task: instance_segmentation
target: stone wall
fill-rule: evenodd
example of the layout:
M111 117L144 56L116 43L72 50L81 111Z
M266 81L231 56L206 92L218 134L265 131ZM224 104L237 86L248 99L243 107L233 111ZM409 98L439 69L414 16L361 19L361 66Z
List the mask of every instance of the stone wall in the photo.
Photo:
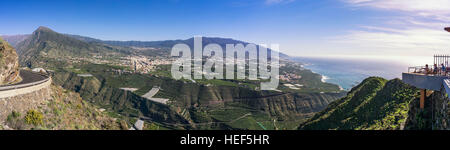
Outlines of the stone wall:
M42 106L47 104L45 103L51 98L50 93L51 95L50 83L51 85L51 80L50 80L46 82L32 87L27 91L23 89L17 89L19 93L22 92L25 94L20 94L13 96L4 98L0 98L0 123L6 121L8 115L13 111L19 112L22 114L26 114L27 111L31 109L38 109Z

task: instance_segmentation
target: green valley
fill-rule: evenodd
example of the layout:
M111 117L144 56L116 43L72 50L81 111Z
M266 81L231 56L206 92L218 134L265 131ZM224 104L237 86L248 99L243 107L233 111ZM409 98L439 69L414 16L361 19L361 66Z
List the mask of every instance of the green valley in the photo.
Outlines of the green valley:
M320 111L333 101L345 95L337 85L321 82L322 76L301 67L300 63L293 62L286 58L281 61L282 65L280 72L282 76L279 91L262 91L257 89L261 81L241 80L175 80L170 75L170 62L172 58L157 53L163 52L167 54L175 41L155 43L150 42L144 43L105 42L85 37L61 34L44 27L40 27L26 39L17 44L21 65L33 68L41 67L48 69L53 78L54 84L79 94L86 101L115 114L110 115L121 118L132 124L139 119L144 120L148 129L250 129L257 130L266 129L270 130L279 129L296 129L298 125L316 112ZM217 42L246 43L230 39L204 38L204 44ZM168 100L162 104L151 99ZM146 97L151 91L155 91L150 97ZM192 38L181 42L190 43Z

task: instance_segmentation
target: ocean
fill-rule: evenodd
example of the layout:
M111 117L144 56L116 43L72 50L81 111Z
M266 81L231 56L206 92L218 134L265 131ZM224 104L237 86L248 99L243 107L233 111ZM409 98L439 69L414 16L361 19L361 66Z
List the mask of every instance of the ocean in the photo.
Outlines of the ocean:
M375 76L382 77L388 79L401 78L403 72L408 72L408 67L417 66L424 66L428 61L428 59L432 61L433 59L432 57L408 58L387 58L383 59L375 58L335 58L331 57L327 58L311 57L298 57L293 59L298 62L303 63L305 68L309 69L316 73L321 74L323 82L333 83L339 85L343 89L348 91L353 87L357 85L362 81L368 77Z

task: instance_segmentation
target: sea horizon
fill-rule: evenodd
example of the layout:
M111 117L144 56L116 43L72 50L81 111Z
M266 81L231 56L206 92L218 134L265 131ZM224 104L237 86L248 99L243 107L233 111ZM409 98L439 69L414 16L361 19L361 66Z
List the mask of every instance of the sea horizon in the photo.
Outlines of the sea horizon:
M312 72L320 74L323 82L331 83L339 85L342 89L348 91L352 88L360 83L365 79L369 77L375 76L384 78L389 80L397 78L402 79L402 72L408 72L408 67L423 66L427 64L431 65L433 60L431 56L411 57L405 57L399 58L397 57L387 58L365 57L367 58L349 57L316 57L307 56L303 57L294 57L293 60L297 62L302 63L304 68L311 70Z

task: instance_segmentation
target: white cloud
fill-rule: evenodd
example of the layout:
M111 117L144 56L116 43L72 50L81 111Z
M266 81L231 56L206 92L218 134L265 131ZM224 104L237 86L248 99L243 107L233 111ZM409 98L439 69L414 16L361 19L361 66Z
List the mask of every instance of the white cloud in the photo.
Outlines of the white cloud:
M354 53L358 54L381 55L400 55L430 56L434 54L448 54L450 51L450 33L443 30L445 26L450 26L450 0L343 0L352 7L365 8L374 8L380 11L389 11L397 14L390 16L384 16L382 24L377 26L369 25L361 25L360 28L349 31L344 35L334 37L330 39L333 43L340 45L343 48L349 48Z
M416 28L398 29L379 27L374 27L368 26L363 30L349 31L349 34L330 38L335 43L344 45L354 50L354 53L361 54L386 55L430 56L434 54L439 54L448 53L450 48L450 34L442 30L438 30L422 28Z
M370 7L380 9L406 12L412 15L427 17L433 17L434 19L445 20L449 20L450 10L450 0L343 0L346 2L356 7Z
M377 8L394 10L411 11L419 11L438 12L442 12L449 13L450 11L450 0L344 0L348 3L360 6L368 6Z

